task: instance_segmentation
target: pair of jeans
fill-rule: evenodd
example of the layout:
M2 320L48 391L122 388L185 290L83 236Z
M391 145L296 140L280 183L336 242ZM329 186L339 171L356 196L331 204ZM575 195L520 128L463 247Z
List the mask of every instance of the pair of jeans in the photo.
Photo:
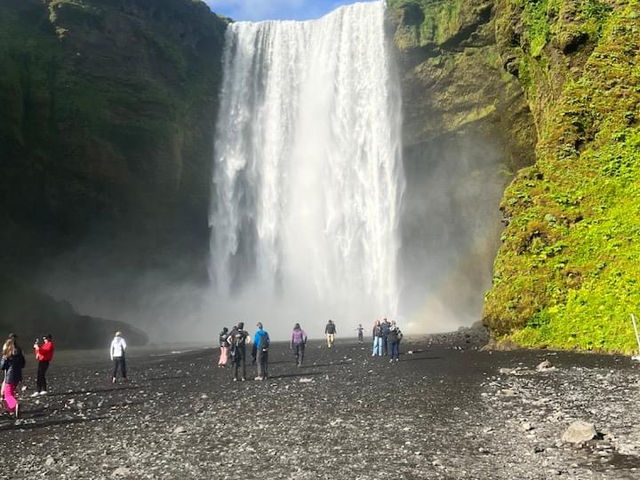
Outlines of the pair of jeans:
M113 374L113 378L116 378L118 370L120 370L122 377L126 379L127 378L126 365L125 356L120 356L122 357L113 357L114 367Z
M297 365L302 365L304 357L305 345L304 343L296 343L292 345L294 350Z
M220 366L226 366L228 359L228 347L224 346L220 346L220 356L218 364Z
M257 369L257 376L263 378L267 378L268 374L268 350L264 349L257 349L256 355Z
M383 355L387 356L389 351L388 344L389 346L388 337L385 335L383 335L382 340L382 345Z
M242 368L242 375L241 379L244 380L246 377L246 346L241 347L239 346L235 348L235 353L233 357L234 371L234 378L238 380L240 379L238 375L241 366Z
M377 355L382 356L382 337L375 336L373 340L373 351L372 355Z
M49 366L49 361L39 361L38 365L37 376L37 392L47 391L46 372Z
M399 359L399 341L394 341L390 342L391 355L391 359Z

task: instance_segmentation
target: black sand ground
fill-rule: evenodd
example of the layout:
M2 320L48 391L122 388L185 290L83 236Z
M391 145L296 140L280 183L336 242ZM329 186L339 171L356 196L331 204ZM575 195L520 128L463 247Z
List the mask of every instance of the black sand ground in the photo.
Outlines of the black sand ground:
M458 336L441 338L442 343L424 340L404 343L400 362L391 364L387 358L372 358L369 346L342 341L330 352L319 341L309 345L305 367L297 368L285 344L272 346L269 381L232 383L230 369L216 369L213 349L176 353L141 351L129 358L130 383L113 386L108 383L110 365L105 352L61 352L55 360L49 378L52 395L36 400L27 397L31 390L22 393L22 417L18 422L8 417L0 417L0 479L96 479L107 478L156 479L450 479L640 479L640 367L623 357L528 352L481 352ZM578 418L595 424L602 437L581 446L563 444L559 439L568 425ZM545 373L535 372L535 365L547 358L558 368Z

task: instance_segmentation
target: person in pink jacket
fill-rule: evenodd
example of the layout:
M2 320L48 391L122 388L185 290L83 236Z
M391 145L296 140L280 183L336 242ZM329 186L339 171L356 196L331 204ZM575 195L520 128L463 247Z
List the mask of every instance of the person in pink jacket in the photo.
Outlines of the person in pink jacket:
M307 341L307 336L305 332L301 328L299 323L296 323L291 334L290 349L294 350L296 358L296 363L298 367L302 366L303 361L304 357L305 346Z

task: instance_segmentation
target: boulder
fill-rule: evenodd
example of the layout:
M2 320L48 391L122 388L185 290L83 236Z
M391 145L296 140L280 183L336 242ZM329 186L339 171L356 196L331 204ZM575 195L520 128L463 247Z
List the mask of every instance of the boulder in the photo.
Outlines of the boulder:
M594 424L589 423L582 421L574 421L567 429L562 436L562 442L577 444L586 442L593 439L598 435Z

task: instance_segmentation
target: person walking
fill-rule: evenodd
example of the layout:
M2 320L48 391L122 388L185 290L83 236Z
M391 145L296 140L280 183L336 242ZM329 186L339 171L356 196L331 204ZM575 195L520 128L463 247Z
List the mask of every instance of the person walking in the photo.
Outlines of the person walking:
M331 319L329 319L327 324L325 328L325 332L327 340L327 344L328 348L332 348L334 344L335 339L336 329L335 325Z
M386 316L381 323L382 341L382 347L383 355L386 356L388 355L388 338L389 330L391 326L391 323L387 320Z
M362 326L362 324L358 324L358 327L356 328L358 337L358 341L359 343L363 343L364 339L363 333L364 329Z
M269 334L263 329L263 325L259 322L257 325L258 330L256 332L254 336L254 343L256 350L257 375L254 380L260 381L265 380L268 376L268 351L270 344Z
M372 356L379 355L377 356L382 356L382 331L381 324L380 320L376 320L374 325L372 334L373 338L373 349Z
M395 321L392 321L388 336L390 347L391 353L391 357L390 362L399 361L399 345L403 335L401 331L397 326Z
M48 392L47 387L46 374L55 352L55 348L51 334L48 334L43 337L43 343L38 342L34 343L34 350L36 358L38 362L37 379L37 391L32 394L32 398L39 395L46 395Z
M228 355L229 345L227 341L229 335L227 327L223 327L223 329L220 334L219 337L220 357L219 355L218 367L222 368L226 367L228 359Z
M229 334L227 342L230 346L230 352L234 368L234 376L233 381L239 381L237 380L246 381L246 344L248 339L250 341L248 332L244 330L244 323L240 322L236 327L235 325ZM240 367L242 374L239 378Z
M112 383L115 384L117 380L117 375L119 369L123 379L127 382L127 376L125 354L127 348L127 344L120 331L117 331L111 343L110 350L110 357L114 364L112 379Z
M4 373L4 380L2 386L2 391L5 404L10 413L14 414L17 419L19 416L19 403L15 397L15 393L19 383L22 381L22 370L25 366L26 362L21 350L17 345L16 340L17 336L12 334L5 342L2 349L2 356L0 360L0 368Z
M293 328L291 336L290 347L295 353L297 367L301 367L303 362L306 343L307 341L307 336L305 332L301 328L299 323L296 323Z

